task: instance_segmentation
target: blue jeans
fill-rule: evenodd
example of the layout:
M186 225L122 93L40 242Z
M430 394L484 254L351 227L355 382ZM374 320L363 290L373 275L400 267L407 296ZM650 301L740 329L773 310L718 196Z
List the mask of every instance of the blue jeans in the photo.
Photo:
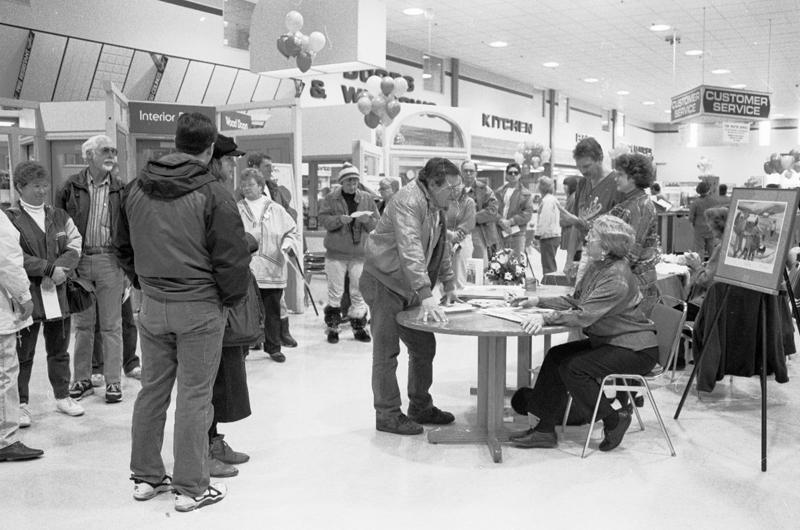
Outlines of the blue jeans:
M113 254L82 255L77 268L78 276L92 282L95 288L96 303L84 311L73 315L73 321L75 325L74 381L89 380L92 372L92 361L96 323L99 319L103 350L105 384L120 383L122 366L122 337L121 306L124 289L123 272Z
M403 341L407 347L409 356L408 383L409 410L413 412L421 412L433 406L432 400L429 390L432 384L432 364L436 349L436 341L433 333L415 330L401 326L396 321L397 313L420 305L409 303L401 296L387 288L369 273L365 272L361 275L360 290L370 309L373 345L372 386L377 420L387 419L401 414L401 397L396 375L400 347L399 340Z
M177 390L173 447L174 462L173 487L184 495L199 496L209 485L208 448L208 430L213 420L212 391L214 381L219 367L226 312L220 304L208 301L167 302L144 295L139 317L142 364L141 389L133 406L131 468L133 477L152 483L158 483L166 473L161 455L166 417L173 386L177 379Z

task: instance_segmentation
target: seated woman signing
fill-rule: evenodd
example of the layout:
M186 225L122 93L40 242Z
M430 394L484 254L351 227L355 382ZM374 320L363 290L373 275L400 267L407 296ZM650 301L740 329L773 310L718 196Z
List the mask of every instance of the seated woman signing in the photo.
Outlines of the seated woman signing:
M572 296L527 298L520 305L524 307L538 307L554 309L552 313L534 314L521 323L528 334L537 334L547 325L580 327L589 339L554 346L546 355L532 392L529 410L540 419L535 428L511 438L516 446L529 448L551 448L557 445L555 426L560 420L566 407L567 392L573 397L573 403L586 418L591 416L600 388L600 379L611 373L648 374L658 361L658 350L654 324L646 318L639 307L642 297L627 260L635 239L633 229L621 219L604 214L595 220L589 233L586 247L589 263ZM612 409L611 401L602 395L597 416L604 421L604 438L599 447L601 451L610 451L619 445L632 420L629 411Z

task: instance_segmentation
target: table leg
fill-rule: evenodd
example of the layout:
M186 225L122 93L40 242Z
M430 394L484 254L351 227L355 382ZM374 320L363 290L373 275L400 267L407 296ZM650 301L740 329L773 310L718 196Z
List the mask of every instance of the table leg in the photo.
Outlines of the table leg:
M481 352L488 352L491 347L490 342L491 337L478 337L478 371L477 400L477 414L478 428L487 429L487 422L488 414L487 410L488 402L488 381L490 368L489 367L490 359L489 355L481 354Z
M530 335L526 335L517 337L518 344L517 359L517 389L531 386L531 374L530 370L532 367L532 339Z
M487 443L494 462L498 463L502 462L502 451L497 434L503 431L503 413L505 392L506 346L506 337L489 337L483 349L479 346L479 358L483 356L488 357L489 372L488 377L487 432Z

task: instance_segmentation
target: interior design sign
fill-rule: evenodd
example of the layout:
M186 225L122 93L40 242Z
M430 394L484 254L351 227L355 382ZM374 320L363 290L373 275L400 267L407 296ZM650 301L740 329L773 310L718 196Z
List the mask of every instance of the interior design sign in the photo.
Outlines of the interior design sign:
M174 135L176 130L176 122L181 114L191 112L197 112L207 116L216 124L216 111L215 107L142 102L133 102L129 102L130 133L142 133L168 135Z
M703 116L755 119L768 119L770 110L770 95L766 93L731 89L711 86L702 85L696 88L673 97L671 107L671 117L673 122Z

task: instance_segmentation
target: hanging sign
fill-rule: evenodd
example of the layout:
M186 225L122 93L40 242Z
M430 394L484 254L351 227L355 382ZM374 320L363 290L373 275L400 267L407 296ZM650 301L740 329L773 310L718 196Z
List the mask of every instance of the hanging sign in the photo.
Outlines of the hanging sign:
M723 143L730 144L745 144L749 143L750 126L750 122L735 122L722 122Z
M768 119L770 110L770 95L766 93L740 90L703 85L673 97L671 101L671 118L673 122L708 116L713 117L726 117L753 120Z
M225 111L220 113L220 130L246 130L252 128L252 118L250 115L243 113L231 111Z
M130 127L130 133L143 133L169 135L174 135L176 131L176 124L180 115L191 112L196 112L206 115L215 123L216 117L216 108L209 106L199 106L130 101L129 105Z

